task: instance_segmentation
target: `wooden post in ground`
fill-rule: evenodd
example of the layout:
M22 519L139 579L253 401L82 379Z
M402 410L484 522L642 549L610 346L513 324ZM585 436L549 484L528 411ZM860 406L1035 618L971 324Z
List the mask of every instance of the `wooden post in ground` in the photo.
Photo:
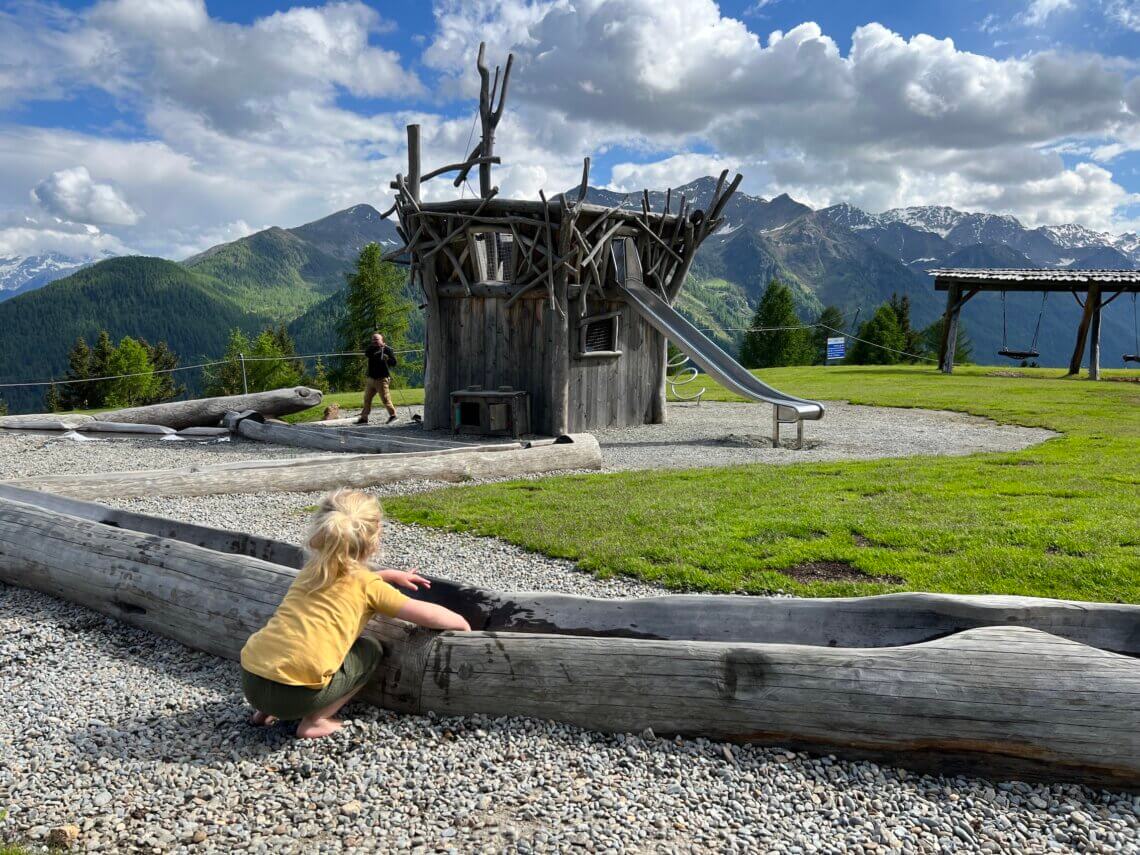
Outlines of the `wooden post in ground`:
M1083 314L1079 325L1075 347L1069 365L1068 376L1079 374L1085 346L1093 320L1093 316L1100 304L1100 285L1096 283L1091 283L1086 297Z
M942 373L952 374L956 343L958 319L961 307L959 300L961 289L960 285L952 285L948 291L946 312L943 319L943 325L939 356L939 366Z
M1100 372L1100 341L1102 310L1104 304L1098 300L1093 311L1090 334L1089 375L1089 380L1099 380Z
M408 162L409 166L406 184L409 193L416 202L420 202L421 164L420 141L420 124L409 124L407 128L408 150Z

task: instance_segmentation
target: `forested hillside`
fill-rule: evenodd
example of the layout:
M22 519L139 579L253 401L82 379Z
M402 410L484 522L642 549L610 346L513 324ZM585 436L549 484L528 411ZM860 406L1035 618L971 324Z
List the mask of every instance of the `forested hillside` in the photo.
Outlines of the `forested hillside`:
M45 379L63 375L69 349L80 335L92 342L104 328L117 340L127 335L153 342L166 341L184 364L223 353L230 330L237 327L253 332L269 321L265 315L253 313L223 293L225 288L218 281L170 261L158 258L132 257L107 260L41 289L0 303L0 361L4 378ZM3 396L14 413L38 407L43 398L44 388L6 389ZM197 373L187 372L182 381L193 388Z

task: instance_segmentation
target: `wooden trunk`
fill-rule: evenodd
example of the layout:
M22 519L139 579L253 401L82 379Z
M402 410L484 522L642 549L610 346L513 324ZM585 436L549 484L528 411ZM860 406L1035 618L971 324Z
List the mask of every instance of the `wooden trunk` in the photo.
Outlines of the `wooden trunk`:
M606 731L677 733L873 757L940 772L994 773L1140 789L1140 661L1030 627L1036 622L1134 652L1137 642L1137 607L1015 599L933 597L915 600L916 627L905 627L907 600L866 611L880 616L870 636L893 646L834 646L741 640L707 641L684 638L694 625L665 619L695 612L709 616L695 625L713 633L721 608L739 632L746 632L746 598L690 597L614 603L604 621L613 622L625 608L642 609L604 637L573 634L603 605L595 600L576 607L567 597L542 612L575 625L546 627L543 633L491 632L433 633L388 620L373 620L367 630L385 646L383 666L366 699L409 712L477 713L548 718ZM236 658L247 636L265 622L294 576L293 568L193 544L205 541L243 553L251 548L297 563L299 552L192 526L106 510L58 497L21 494L8 489L0 498L0 580L60 596L222 657ZM859 640L855 600L821 601L798 615L827 635L842 631L844 640ZM980 626L898 646L882 629L882 614L894 614L898 630L935 632L939 612L944 624L1016 617L1022 626ZM773 635L769 617L798 606L757 597L754 625ZM472 604L494 609L499 594L466 588ZM647 616L663 638L635 638ZM190 543L153 532L181 533ZM1100 617L1082 618L1082 607Z
M323 397L320 390L303 387L296 387L249 394L178 401L100 413L100 421L123 423L155 424L180 429L195 426L217 426L226 412L253 410L265 416L279 416L292 414L319 405Z
M301 492L329 490L344 486L362 488L414 479L460 482L483 477L506 477L573 469L601 469L602 455L596 439L590 434L578 434L558 439L522 444L479 446L473 450L465 448L406 453L322 456L274 460L256 460L172 469L26 478L2 483L76 497L208 495L228 493Z

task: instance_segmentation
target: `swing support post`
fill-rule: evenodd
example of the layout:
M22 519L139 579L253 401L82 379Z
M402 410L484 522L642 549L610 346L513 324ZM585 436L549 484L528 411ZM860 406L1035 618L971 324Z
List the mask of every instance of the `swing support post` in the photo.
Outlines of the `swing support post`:
M1090 336L1090 332L1095 314L1097 323L1096 359L1099 363L1099 337L1100 301L1101 289L1099 283L1090 284L1078 330L1076 342L1069 366L1068 376L1078 375L1083 360L1086 341ZM1090 377L1092 373L1094 354L1090 352ZM1096 364L1096 373L1099 377L1099 364Z

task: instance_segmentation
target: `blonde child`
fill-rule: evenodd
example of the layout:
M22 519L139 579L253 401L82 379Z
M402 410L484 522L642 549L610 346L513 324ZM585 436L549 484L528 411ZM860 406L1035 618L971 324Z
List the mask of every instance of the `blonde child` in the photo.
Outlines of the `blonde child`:
M414 573L389 569L371 571L365 563L379 548L383 515L377 499L343 488L323 498L314 517L308 542L309 558L266 626L251 636L241 652L244 695L256 710L250 722L260 726L280 720L298 720L297 737L316 738L331 734L342 726L334 715L368 682L383 655L377 641L360 635L372 615L380 613L434 629L470 631L469 623L459 615L438 605L411 599L394 588L394 584L414 591L431 583Z

